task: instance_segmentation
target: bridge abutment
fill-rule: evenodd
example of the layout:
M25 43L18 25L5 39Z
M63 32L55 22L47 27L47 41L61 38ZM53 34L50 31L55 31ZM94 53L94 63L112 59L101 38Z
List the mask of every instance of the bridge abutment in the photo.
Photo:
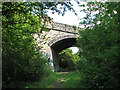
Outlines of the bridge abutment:
M59 71L59 60L60 62L59 54L56 50L52 49L53 59L54 67L54 71L57 72Z

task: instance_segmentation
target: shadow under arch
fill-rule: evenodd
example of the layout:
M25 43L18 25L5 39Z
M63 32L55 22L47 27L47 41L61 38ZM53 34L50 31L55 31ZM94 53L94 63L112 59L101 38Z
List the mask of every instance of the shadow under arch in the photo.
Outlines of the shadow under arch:
M78 38L74 35L65 35L67 36L58 37L49 42L48 45L51 47L53 58L54 67L55 71L59 71L59 59L60 61L59 57L59 53L63 50L67 48L71 47L71 46L76 44L76 39Z

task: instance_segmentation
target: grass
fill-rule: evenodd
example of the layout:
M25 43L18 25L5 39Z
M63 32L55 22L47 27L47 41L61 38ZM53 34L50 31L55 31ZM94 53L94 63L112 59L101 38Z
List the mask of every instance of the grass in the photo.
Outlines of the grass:
M42 79L41 81L33 82L34 83L31 82L27 83L25 87L26 88L54 88L54 86L56 82L56 80L62 76L63 75L65 74L62 73L50 72L50 74Z
M62 80L63 82L64 80L63 88L84 88L82 80L82 76L83 78L82 74L79 73L81 72L75 71L73 72L69 72L71 73L66 74Z
M57 78L58 79L64 75L64 76L61 81L64 82L62 85L63 88L85 88L84 85L83 75L79 72L77 71L73 71L75 72L70 72L66 74L62 73L52 72L51 71L49 75L44 77L42 80L35 82L30 82L26 84L25 88L54 88Z

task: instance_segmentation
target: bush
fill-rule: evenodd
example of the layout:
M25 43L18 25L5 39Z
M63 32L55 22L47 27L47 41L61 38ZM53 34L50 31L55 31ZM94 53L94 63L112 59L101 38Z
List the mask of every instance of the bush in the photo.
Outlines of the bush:
M118 56L119 51L118 46L119 48L119 44L118 42L120 41L118 33L118 25L119 27L118 18L118 13L113 13L114 10L118 10L117 3L106 3L105 2L103 7L102 5L104 4L97 3L90 3L89 6L91 5L93 6L95 5L101 8L102 7L107 8L106 11L107 9L109 10L105 12L103 16L102 15L103 13L101 12L95 15L96 17L93 19L95 26L86 28L84 31L80 31L80 36L77 41L77 44L81 52L79 50L80 57L81 55L82 60L77 63L77 67L79 71L83 73L84 77L84 82L86 86L86 87L93 88L119 88L119 84L120 82L119 78L120 74L120 64L118 59L119 55ZM100 19L101 23L97 25L97 21L99 21ZM92 7L89 7L93 9L90 10L94 10ZM105 5L107 7L104 7ZM87 19L88 21L88 18ZM112 19L109 19L110 18Z
M79 38L79 42L81 42L80 44L80 48L83 48L83 50L81 54L84 58L78 62L77 62L76 66L79 71L83 73L84 73L85 77L84 78L86 85L86 87L93 88L97 87L98 88L114 88L119 87L118 83L120 82L118 76L119 75L120 75L119 71L118 54L118 46L117 42L118 36L116 35L117 33L118 32L114 30L111 30L111 33L110 33L105 36L104 33L108 31L104 30L100 31L95 30L94 31L88 30L85 31L81 33L84 33L82 38ZM114 37L115 40L109 40L107 37L108 35L111 39L113 38L111 38L113 33L115 34ZM98 35L99 37L94 38L98 40L95 40L94 42L90 42L93 41L93 37ZM99 33L100 32L100 34L104 34L100 37L98 33ZM107 44L107 42L111 43L111 45L109 44ZM88 35L87 33L88 31L89 33ZM105 38L103 41L103 37ZM98 43L101 42L101 44ZM91 35L89 35L90 34L91 32ZM87 39L88 41L85 40ZM108 40L105 40L106 39Z
M34 81L39 79L42 78L42 77L46 70L46 66L45 62L46 60L47 59L43 58L43 55L38 53L38 52L40 48L36 48L35 45L35 40L33 36L33 34L38 32L40 28L41 22L39 17L30 13L25 6L26 3L20 2L4 2L3 5L2 10L3 14L2 19L3 24L2 29L2 60L3 58L2 64L2 68L3 76L2 74L3 84L3 88L5 87L9 88L13 87L11 88L19 87L22 83L22 81Z

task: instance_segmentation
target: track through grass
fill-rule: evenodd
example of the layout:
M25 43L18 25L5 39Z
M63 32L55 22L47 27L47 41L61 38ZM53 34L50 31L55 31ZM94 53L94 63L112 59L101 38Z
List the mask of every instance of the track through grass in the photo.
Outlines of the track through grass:
M25 86L25 88L54 88L54 86L56 82L56 80L60 78L63 74L64 76L64 73L51 72L48 76L45 76L42 80L35 82L28 82Z
M58 73L63 73L62 77L59 78L56 82L54 88L64 88L62 86L64 83L63 79L66 74L70 72L60 72Z
M82 74L78 73L80 72L75 71L73 72L51 72L48 76L43 78L41 81L34 82L32 83L33 82L26 83L28 84L24 87L27 88L84 88L82 80Z

